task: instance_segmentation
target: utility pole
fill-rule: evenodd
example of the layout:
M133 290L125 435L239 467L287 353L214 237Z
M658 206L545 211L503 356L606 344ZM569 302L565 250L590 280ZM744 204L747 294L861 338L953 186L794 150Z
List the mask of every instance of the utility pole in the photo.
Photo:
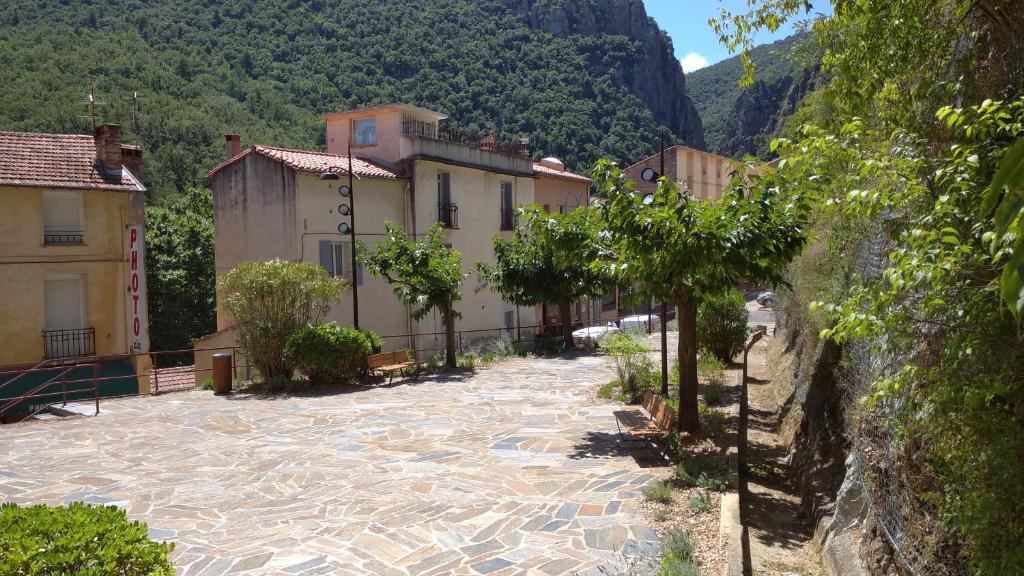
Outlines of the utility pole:
M663 299L660 305L661 321L660 325L661 331L661 377L662 375L661 389L662 395L667 397L668 393L668 371L667 348L667 305ZM661 139L660 148L660 174L665 178L665 142L663 129L659 129Z
M354 180L352 162L352 136L350 131L348 146L348 179L349 183L351 211L350 216L350 231L352 278L353 310L353 325L358 331L359 325L358 284L357 263L356 259L357 255L357 251L354 224Z

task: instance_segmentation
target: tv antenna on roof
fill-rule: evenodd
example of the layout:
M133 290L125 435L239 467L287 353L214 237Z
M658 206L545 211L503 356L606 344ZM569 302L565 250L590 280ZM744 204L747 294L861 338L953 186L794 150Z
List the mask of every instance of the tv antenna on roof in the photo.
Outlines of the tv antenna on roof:
M95 77L94 70L90 70L89 74L90 76L90 92L88 95L89 106L90 112L92 129L95 134L96 126L96 110L95 87Z
M132 129L138 144L141 144L141 138L138 119L137 108L137 103L138 93L136 90L133 94L131 101L132 125Z

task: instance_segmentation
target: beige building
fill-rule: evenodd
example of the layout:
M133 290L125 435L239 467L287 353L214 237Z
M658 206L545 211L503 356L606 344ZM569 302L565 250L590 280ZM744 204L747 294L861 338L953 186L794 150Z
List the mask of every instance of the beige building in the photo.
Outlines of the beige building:
M102 362L105 370L134 377L109 384L102 392L111 394L146 392L146 381L137 382L133 373L148 370L148 358L128 355L148 352L144 234L145 188L141 182L142 152L139 147L121 144L119 126L108 124L97 127L94 135L70 135L0 132L0 196L4 206L0 218L0 304L0 370L56 363ZM39 378L21 377L19 385ZM0 399L8 396L10 390L3 390ZM7 378L0 374L0 387Z
M463 289L463 299L457 303L459 339L463 346L500 336L525 335L538 320L535 309L511 306L497 294L481 286L476 271L476 262L494 263L492 240L496 235L512 236L516 207L537 202L537 189L559 205L582 196L584 203L590 180L563 170L536 169L523 144L502 145L489 138L480 141L444 128L445 115L413 106L397 104L326 115L327 152L318 152L257 145L241 151L238 136L228 136L227 160L207 173L214 195L216 264L218 277L245 261L261 261L275 258L319 263L332 274L352 278L350 235L339 232L339 224L350 220L339 212L340 203L351 206L356 240L371 245L382 239L385 221L397 222L411 237L420 237L434 222L442 222L448 242L462 254L464 271L469 275ZM443 327L439 314L415 322L384 280L363 272L356 266L360 327L384 335L389 349L407 347L426 353L440 351L444 346ZM353 294L351 288L330 312L328 320L352 324ZM196 347L226 346L233 337L227 332L200 341ZM347 185L350 148L354 178L352 200L339 196L339 187ZM232 322L218 310L218 330L227 330ZM341 179L321 179L323 173L339 174Z
M685 183L690 193L697 198L708 200L717 200L721 198L731 179L730 172L734 170L735 161L726 157L680 145L665 149L665 176L676 182ZM642 181L641 172L648 167L660 173L661 157L660 153L645 158L625 169L625 175L637 183L637 189L643 192L652 192L656 184Z

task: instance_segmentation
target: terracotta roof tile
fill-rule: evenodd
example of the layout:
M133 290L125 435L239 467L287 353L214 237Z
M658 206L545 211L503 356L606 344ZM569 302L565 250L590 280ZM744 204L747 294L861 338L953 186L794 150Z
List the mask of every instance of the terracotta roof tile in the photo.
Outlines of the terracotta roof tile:
M348 166L348 156L306 150L256 145L225 161L212 168L205 176L209 179L225 167L243 158L251 153L257 153L275 161L282 163L298 171L317 173L330 172L336 172L340 174L347 174ZM396 171L366 160L353 156L352 161L353 172L357 177L396 179L403 177Z
M89 135L70 135L10 132L0 131L0 186L25 186L49 188L77 188L122 191L145 191L145 187L126 170L122 170L120 176L112 176L102 173L97 165L94 138Z
M551 168L538 163L534 163L533 168L536 174L547 176L552 176L574 181L586 183L592 183L591 179L585 176L568 171L562 171Z

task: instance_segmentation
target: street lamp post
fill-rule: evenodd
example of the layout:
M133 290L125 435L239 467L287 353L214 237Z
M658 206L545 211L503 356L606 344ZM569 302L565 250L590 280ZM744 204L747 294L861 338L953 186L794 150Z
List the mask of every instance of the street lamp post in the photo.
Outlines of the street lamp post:
M348 185L339 187L339 194L344 198L349 198L349 204L341 203L338 207L338 213L342 216L349 216L349 222L341 222L338 226L338 232L343 235L348 234L350 238L351 258L351 281L353 301L353 325L358 331L359 327L358 284L356 259L357 253L354 225L354 180L350 141L348 149ZM334 172L325 172L320 175L320 180L339 180L338 174Z
M668 371L667 348L667 304L663 300L660 304L661 324L660 328L661 344L661 391L663 395L668 395ZM640 176L643 181L652 183L663 177L665 170L665 140L663 130L659 129L660 143L660 172L656 172L651 168L646 168L642 171ZM648 193L643 196L643 204L651 204L654 200L654 193Z

